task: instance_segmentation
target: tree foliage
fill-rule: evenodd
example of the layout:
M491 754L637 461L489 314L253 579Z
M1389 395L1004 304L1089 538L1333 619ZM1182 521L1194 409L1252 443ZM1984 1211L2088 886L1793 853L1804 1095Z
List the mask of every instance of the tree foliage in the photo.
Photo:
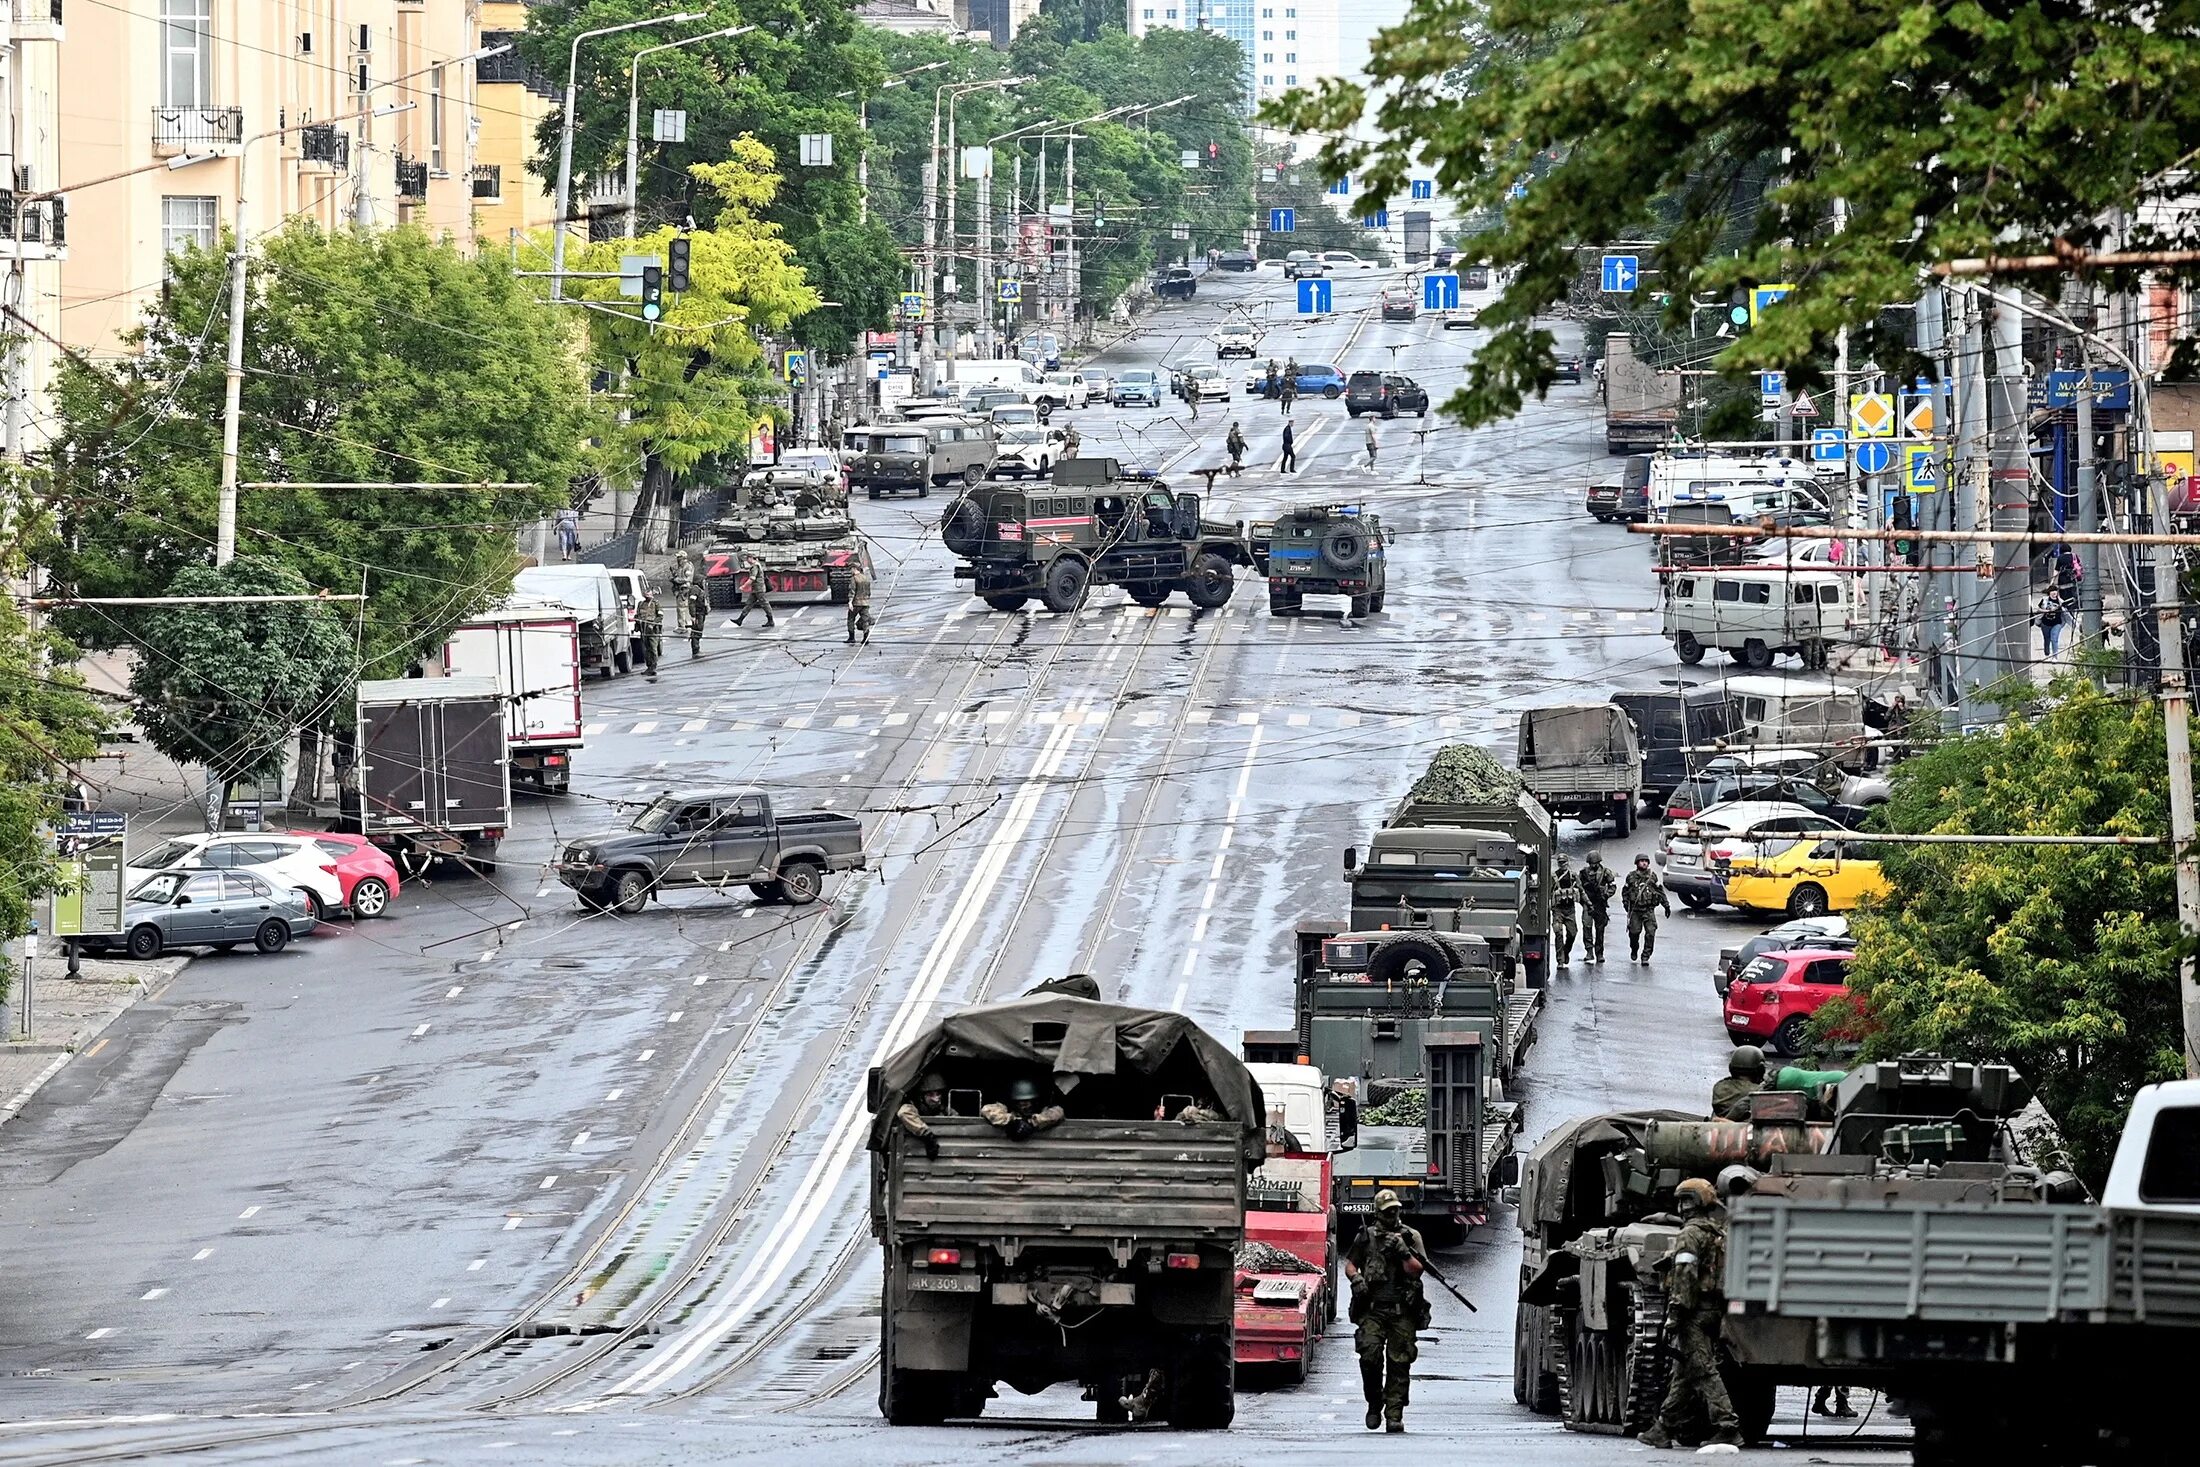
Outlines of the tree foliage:
M1683 310L1692 293L1749 282L1794 282L1796 293L1719 357L1723 367L1807 366L1842 323L1859 329L1868 356L1882 307L1914 298L1921 269L1951 258L2040 252L2058 238L2093 245L2130 215L2138 244L2183 244L2200 225L2190 210L2144 210L2187 189L2182 163L2200 126L2200 58L2191 11L2119 0L2081 7L2045 0L1942 4L1926 0L1801 0L1780 6L1647 0L1421 0L1406 20L1376 37L1368 87L1335 79L1269 107L1268 121L1333 137L1322 163L1378 199L1433 162L1440 185L1463 209L1491 209L1497 222L1466 248L1519 272L1483 322L1498 329L1449 407L1474 423L1507 414L1552 377L1551 342L1529 324L1535 312L1566 296L1577 249L1643 235L1664 218L1656 284ZM1737 191L1752 170L1778 174L1762 192ZM1829 226L1835 200L1846 201L1846 228ZM1350 141L1371 114L1377 141Z
M279 774L290 738L301 727L325 727L352 687L352 634L332 603L272 603L163 606L141 614L142 647L129 684L139 723L152 746L180 764L204 764L217 779ZM241 558L221 568L189 564L178 571L165 593L177 597L302 595L313 589L295 570L273 559Z
M625 394L623 421L610 431L614 450L641 469L634 524L645 523L675 481L715 456L741 453L771 400L785 391L772 375L760 336L782 336L820 301L779 227L766 218L780 183L770 150L752 137L733 139L725 161L691 166L700 193L709 196L711 227L690 234L691 289L677 296L667 291L664 316L653 326L642 319L637 302L622 298L617 279L570 281L566 292L603 305L587 312L591 359ZM668 226L636 241L612 240L568 254L569 269L616 272L620 254L665 254L674 231Z
M240 447L242 481L363 482L444 481L427 489L242 490L237 548L291 567L310 588L367 594L363 648L370 675L394 675L457 622L508 589L517 561L514 530L564 502L593 421L569 323L538 303L497 256L474 259L413 229L327 234L294 224L254 251L249 282ZM59 431L50 451L55 532L39 549L55 584L85 596L164 594L186 569L212 563L220 468L229 265L226 252L188 251L172 257L164 301L132 338L133 354L110 362L68 361L56 385ZM78 641L107 647L134 640L131 622L85 611L66 619ZM479 481L534 485L513 491L458 487Z
M73 765L97 753L97 735L106 720L68 667L75 650L49 629L32 625L12 597L0 597L0 944L27 933L37 899L54 888L53 843L40 830L58 816ZM34 508L15 481L0 485L0 580L13 581L28 570L21 553ZM5 998L12 971L6 956L0 954L0 1000Z
M2180 948L2171 861L2164 846L1896 845L1883 848L1892 897L1854 922L1859 946L1849 981L1872 1058L1919 1049L2011 1063L2032 1080L2068 1139L2081 1172L2096 1183L2103 1177L2130 1098L2139 1085L2183 1075L2176 965ZM1883 825L1903 833L2168 835L2163 719L2151 703L2103 695L2079 678L2059 682L2044 713L1998 732L1946 740L1897 767ZM1822 1024L1856 1022L1834 1008Z

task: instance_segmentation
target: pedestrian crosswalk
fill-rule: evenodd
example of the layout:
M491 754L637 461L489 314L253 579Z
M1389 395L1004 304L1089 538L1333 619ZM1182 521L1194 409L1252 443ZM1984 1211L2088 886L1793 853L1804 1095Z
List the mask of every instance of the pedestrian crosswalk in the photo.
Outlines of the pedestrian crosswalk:
M1077 727L1146 730L1178 726L1204 734L1251 729L1326 732L1413 730L1418 737L1441 734L1471 737L1509 728L1518 711L1495 707L1460 713L1431 714L1399 710L1309 709L1275 705L1153 706L1152 699L1133 710L1072 706L880 709L877 699L866 699L860 711L836 712L829 707L808 713L732 715L689 718L678 725L679 743L694 743L696 735L812 731L868 737L931 731L994 730L1016 727ZM663 719L614 718L584 723L583 738L642 737L671 731Z

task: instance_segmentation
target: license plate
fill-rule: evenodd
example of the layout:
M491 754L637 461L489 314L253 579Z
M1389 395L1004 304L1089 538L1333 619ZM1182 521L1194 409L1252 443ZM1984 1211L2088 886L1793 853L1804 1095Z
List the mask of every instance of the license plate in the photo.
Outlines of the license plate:
M933 1292L976 1293L981 1289L980 1281L975 1274L914 1274L909 1275L908 1286L911 1292Z

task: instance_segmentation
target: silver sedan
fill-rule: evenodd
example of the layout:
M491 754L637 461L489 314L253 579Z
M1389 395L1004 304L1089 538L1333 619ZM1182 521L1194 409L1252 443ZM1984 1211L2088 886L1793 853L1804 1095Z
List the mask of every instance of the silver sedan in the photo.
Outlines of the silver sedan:
M260 953L278 953L294 938L309 934L317 924L303 892L275 886L253 872L235 869L178 868L155 874L132 891L125 905L123 933L111 940L87 942L94 947L121 946L133 959L152 959L168 948L202 946L225 952L249 941Z

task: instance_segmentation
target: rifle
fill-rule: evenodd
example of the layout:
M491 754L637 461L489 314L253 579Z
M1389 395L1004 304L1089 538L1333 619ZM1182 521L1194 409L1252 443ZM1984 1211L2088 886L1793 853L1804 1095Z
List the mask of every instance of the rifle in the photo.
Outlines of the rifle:
M1409 1247L1402 1232L1385 1237L1378 1234L1378 1245L1387 1251L1393 1251L1414 1258L1421 1264L1423 1271L1471 1312L1478 1313L1478 1307L1436 1269L1432 1261L1424 1254L1416 1252Z

